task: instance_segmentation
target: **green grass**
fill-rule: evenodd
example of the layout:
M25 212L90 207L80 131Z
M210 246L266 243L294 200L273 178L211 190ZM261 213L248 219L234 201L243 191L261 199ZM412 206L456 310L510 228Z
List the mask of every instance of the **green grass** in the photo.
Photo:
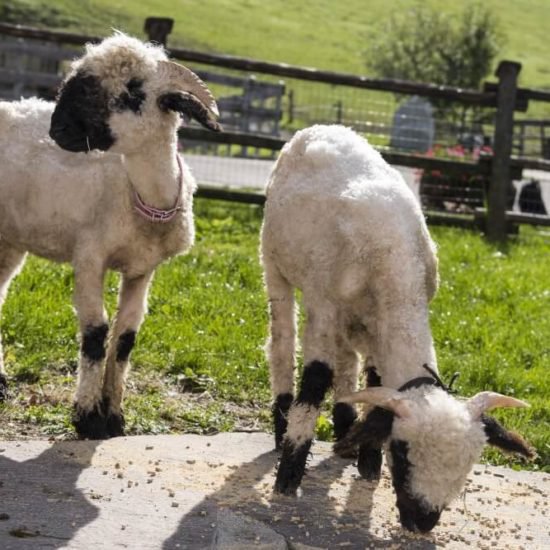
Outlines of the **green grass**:
M134 350L125 406L129 433L200 432L249 428L270 429L270 397L268 371L263 351L267 326L266 306L258 255L258 238L262 210L256 207L196 200L197 243L191 254L175 259L159 268L151 290L148 313ZM548 266L550 239L531 230L511 244L504 254L473 233L449 228L431 228L439 247L442 286L432 306L432 325L443 378L460 371L458 386L464 396L485 389L514 395L532 403L530 409L501 411L495 413L506 425L524 434L536 447L540 457L532 467L550 471L550 332ZM71 304L72 277L70 269L31 257L19 277L14 280L5 305L2 327L7 367L12 383L12 399L0 407L0 437L71 433L70 410L77 361L76 324ZM108 309L112 315L116 300L117 277L112 275L106 283ZM319 421L320 437L331 437L328 413ZM486 454L490 462L512 464L504 456L492 451Z
M388 1L382 0L349 0L343 3L332 0L320 0L304 2L300 0L183 0L147 0L140 2L124 2L119 0L0 0L0 20L8 20L83 33L107 35L113 27L139 35L143 35L143 21L148 16L172 17L176 22L169 44L216 52L362 74L365 74L365 45L376 28L390 13ZM550 68L547 62L547 40L544 22L550 21L550 3L546 0L484 0L483 5L493 9L508 40L499 57L523 62L522 85L550 87ZM444 12L456 13L463 5L441 0L426 0L422 2ZM415 4L418 0L394 0L391 4L391 13L405 10Z

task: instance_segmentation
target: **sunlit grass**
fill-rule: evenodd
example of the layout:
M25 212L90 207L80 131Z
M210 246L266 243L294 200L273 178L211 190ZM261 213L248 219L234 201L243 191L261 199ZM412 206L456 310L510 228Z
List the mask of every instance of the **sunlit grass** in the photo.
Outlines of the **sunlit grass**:
M268 371L263 350L267 332L267 315L258 251L262 210L257 207L196 200L197 243L190 254L172 260L159 268L150 292L149 310L132 356L133 365L125 404L128 433L208 432L243 428L269 429L270 393ZM550 470L550 278L550 239L530 230L503 253L475 233L456 229L432 227L431 231L439 246L441 287L432 305L432 324L441 373L445 379L459 370L458 389L466 397L482 390L492 390L516 396L529 402L532 408L494 413L509 427L518 430L535 445L540 456L534 467ZM72 281L71 269L31 257L20 276L13 283L5 305L2 326L7 370L12 384L12 399L0 408L0 436L16 436L19 429L41 434L70 434L70 410L77 358L76 323L71 303ZM116 301L117 277L111 274L106 284L108 310L113 314ZM326 414L320 424L320 436L329 437L332 428ZM510 463L508 459L493 451L486 456L494 463Z
M259 0L146 0L138 3L107 0L0 0L0 14L3 20L49 27L73 32L106 36L114 27L143 37L144 18L151 16L174 18L175 24L169 40L170 45L242 56L265 60L361 74L367 74L365 54L370 37L392 13L404 12L417 4L419 0L393 0L390 11L385 0L371 0L366 8L363 0L350 0L343 2L320 0L305 2L301 0L274 0L267 2ZM494 12L507 39L497 60L511 59L522 63L522 86L549 87L550 75L547 60L545 25L540 23L550 19L550 4L545 0L485 0L483 5ZM442 0L427 0L423 3L446 13L455 14L464 8L464 3L453 3Z

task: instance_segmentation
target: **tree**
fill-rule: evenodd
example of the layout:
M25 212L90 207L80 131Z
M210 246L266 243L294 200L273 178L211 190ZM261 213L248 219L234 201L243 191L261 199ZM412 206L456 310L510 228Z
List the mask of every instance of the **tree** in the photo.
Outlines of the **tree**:
M367 52L367 66L381 77L434 83L476 89L488 75L503 39L497 20L489 10L478 4L469 4L458 18L419 4L406 12L391 16L389 20L371 40Z

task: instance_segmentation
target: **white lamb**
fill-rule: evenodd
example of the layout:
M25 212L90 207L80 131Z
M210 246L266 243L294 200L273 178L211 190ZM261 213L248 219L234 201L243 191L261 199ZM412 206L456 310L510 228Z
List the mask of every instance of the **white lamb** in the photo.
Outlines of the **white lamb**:
M485 391L464 402L451 397L439 378L429 322L429 303L437 288L437 262L435 246L430 237L419 204L403 180L362 137L342 126L315 126L298 132L283 149L268 184L261 248L270 313L270 338L268 348L274 404L275 443L283 448L274 490L293 495L301 484L320 406L328 389L334 388L333 418L337 452L346 457L359 453L358 468L364 477L375 480L381 472L381 447L385 443L402 525L411 530L430 531L438 521L442 509L462 489L467 475L486 442L531 457L532 452L525 442L482 413L494 406L524 406L524 402ZM293 391L296 329L294 291L301 289L305 314L303 345L304 368L296 400ZM368 385L384 385L353 394L357 384L359 355L368 363ZM353 423L357 415L351 404L360 400L374 407L362 422Z
M32 99L0 104L0 306L11 279L21 265L27 252L59 262L72 262L75 275L74 301L81 330L81 352L73 422L80 437L100 438L121 435L125 429L121 404L129 356L145 312L147 291L156 266L169 257L188 250L195 240L191 198L196 183L177 152L177 131L182 113L191 116L210 129L220 130L214 118L218 110L212 95L193 72L169 60L161 48L118 33L97 45L87 45L85 55L74 62L60 92L57 104ZM122 273L117 315L110 334L110 344L107 351L108 320L103 305L103 281L108 268ZM0 395L5 397L7 382L0 348Z

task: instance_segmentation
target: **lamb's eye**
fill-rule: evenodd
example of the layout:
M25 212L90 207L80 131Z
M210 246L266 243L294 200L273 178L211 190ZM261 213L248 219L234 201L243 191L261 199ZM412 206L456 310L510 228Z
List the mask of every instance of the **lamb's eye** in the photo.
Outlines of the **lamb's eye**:
M137 79L133 79L128 82L127 86L126 86L129 94L132 95L136 95L143 94L142 85L143 87L143 81Z
M111 103L112 110L120 111L130 110L135 113L139 113L142 105L146 98L146 95L142 88L143 84L143 81L136 79L131 79L126 85L127 91L122 93L118 97L113 99Z

